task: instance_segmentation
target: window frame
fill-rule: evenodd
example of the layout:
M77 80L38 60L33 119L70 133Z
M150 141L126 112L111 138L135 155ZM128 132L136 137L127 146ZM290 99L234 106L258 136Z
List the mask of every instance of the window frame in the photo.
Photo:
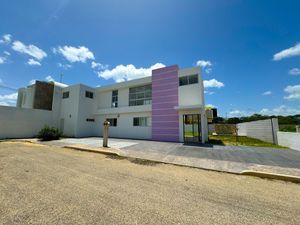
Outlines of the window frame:
M62 98L65 99L69 98L70 96L70 91L66 91L64 92L63 93Z
M195 84L199 83L199 75L197 74L193 74L191 75L190 75L179 77L179 86L183 86Z
M114 108L118 108L118 90L113 90L112 92L112 96L111 107Z
M133 117L133 126L136 127L150 127L152 126L152 122L151 117Z
M88 98L93 99L94 97L94 92L90 91L85 91L85 97Z
M110 122L110 127L117 127L117 118L106 118L106 121Z
M129 100L128 105L131 106L152 105L152 86L151 84L147 84L147 85L138 86L129 88Z

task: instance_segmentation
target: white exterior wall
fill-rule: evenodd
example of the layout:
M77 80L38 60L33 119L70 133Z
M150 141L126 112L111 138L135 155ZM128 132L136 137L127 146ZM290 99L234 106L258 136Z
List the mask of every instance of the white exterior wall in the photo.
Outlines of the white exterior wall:
M201 114L201 127L202 143L208 142L208 132L207 119L205 111L204 92L202 76L199 67L190 68L179 70L179 77L187 76L191 75L198 74L198 83L195 84L179 86L178 89L179 107L199 108L197 109L185 109L179 110L179 126L180 137L179 135L180 142L184 142L183 131L183 114Z
M55 86L54 91L52 113L52 124L61 129L66 136L82 137L91 136L102 136L102 124L106 118L117 118L118 122L118 127L110 127L110 136L115 137L131 138L148 139L152 138L151 127L133 127L133 117L151 117L152 105L133 106L129 106L129 88L144 85L151 84L152 77L143 78L99 88L93 88L83 85L75 85L66 87L62 86ZM207 140L208 133L204 108L203 83L199 67L189 69L179 70L179 77L183 76L199 74L199 82L195 84L178 87L178 95L179 107L184 106L192 107L189 109L179 110L180 130L180 141L183 141L183 133L182 128L183 124L182 119L183 112L187 114L196 113L201 113L202 124L202 130L203 140ZM18 103L22 107L33 108L34 88L20 89L19 93L26 93L26 104ZM112 90L118 90L118 108L111 108L112 94ZM94 99L86 98L84 92L88 90L94 93ZM69 90L69 98L63 99L61 94ZM86 119L95 119L95 122L87 122Z
M4 106L0 106L0 139L11 138L24 138L35 137L42 128L46 125L50 126L54 126L53 123L53 115L52 111L32 109L13 107Z
M242 123L238 123L237 125L238 131L238 135L241 136L246 136L262 140L268 142L277 144L278 119L274 118L272 119L263 120L248 122Z
M95 89L89 87L84 85L80 85L79 96L78 95L79 101L78 109L77 124L75 137L81 137L96 136L96 125L97 127L96 121L94 122L90 122L86 120L89 119L95 119L94 110L94 106L96 102L95 97ZM94 97L93 99L85 97L85 91L89 91L94 93Z
M77 86L70 86L65 88L61 91L65 92L69 91L69 98L62 99L61 104L61 111L60 118L62 122L63 120L63 126L61 123L61 128L63 127L62 133L63 131L64 135L72 137L76 136L77 120L78 116L79 100L80 85L75 85Z
M144 112L142 113L134 113L114 114L100 115L96 117L96 122L102 126L98 127L97 128L97 135L102 136L103 136L103 127L102 125L106 118L117 118L117 127L109 127L109 136L112 137L123 138L144 139L150 139L152 138L151 127L147 127L133 126L133 118L136 117L150 117L151 119L151 113L149 112Z
M151 77L147 77L145 78L139 79L113 85L105 87L98 88L96 91L96 107L94 112L96 120L95 132L96 136L103 136L103 125L102 125L106 118L117 118L117 127L109 127L109 136L112 137L123 138L148 139L152 139L152 131L151 127L145 127L133 126L133 117L151 117L151 112L152 108L151 105L133 106L129 106L129 88L139 86L146 85L151 83ZM118 90L118 108L111 108L112 98L112 90Z
M187 106L198 105L204 106L203 85L202 77L200 72L200 68L199 67L196 67L192 68L180 70L179 71L179 77L181 77L191 75L198 74L198 83L189 85L179 86L178 91L179 102L179 106Z
M26 88L19 89L18 93L17 106L23 108L29 108L29 109L33 108L33 104L35 91L35 85L31 85Z
M53 98L52 107L52 114L53 126L54 126L58 128L62 127L60 125L61 103L62 99L62 88L57 86L54 86Z
M288 147L292 149L300 151L300 133L284 132L279 132L278 130L277 134L278 142L279 145Z

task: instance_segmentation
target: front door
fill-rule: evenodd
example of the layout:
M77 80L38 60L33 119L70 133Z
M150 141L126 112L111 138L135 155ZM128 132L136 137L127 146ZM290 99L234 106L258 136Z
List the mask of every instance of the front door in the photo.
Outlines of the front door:
M201 118L200 114L185 114L187 115L183 115L183 122L184 142L187 143L192 142L197 143L201 142Z

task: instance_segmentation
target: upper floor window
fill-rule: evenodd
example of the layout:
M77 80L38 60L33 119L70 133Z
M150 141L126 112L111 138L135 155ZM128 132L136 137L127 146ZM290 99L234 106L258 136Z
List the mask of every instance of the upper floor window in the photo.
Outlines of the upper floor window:
M179 77L179 86L181 86L193 84L198 83L198 75L196 74L194 75L187 76L181 77Z
M85 97L93 99L94 95L94 93L89 91L86 91L85 93Z
M113 108L117 108L118 106L118 90L113 90L112 93L112 103L111 107Z
M140 126L147 127L151 126L151 118L149 117L134 117L133 120L133 126Z
M116 127L117 125L117 118L107 118L106 120L109 122L111 127Z
M149 85L147 85L131 88L129 90L129 106L147 105L152 103L152 87L150 83Z
M69 98L69 91L65 92L63 92L63 99Z

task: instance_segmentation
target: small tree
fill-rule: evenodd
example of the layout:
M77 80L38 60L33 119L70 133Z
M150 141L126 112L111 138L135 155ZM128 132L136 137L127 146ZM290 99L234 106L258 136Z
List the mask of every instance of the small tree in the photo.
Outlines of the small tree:
M60 130L54 127L45 126L43 129L42 128L38 134L38 138L42 140L43 141L58 140L62 135L63 134L59 131Z

